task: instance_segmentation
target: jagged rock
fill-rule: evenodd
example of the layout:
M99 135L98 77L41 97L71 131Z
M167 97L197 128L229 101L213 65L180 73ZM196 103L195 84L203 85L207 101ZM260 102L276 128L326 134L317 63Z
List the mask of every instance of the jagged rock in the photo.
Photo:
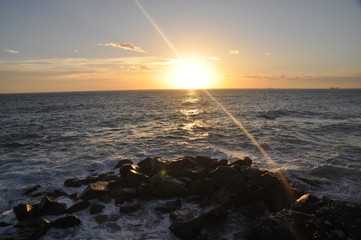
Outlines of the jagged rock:
M67 212L71 213L83 210L89 207L92 204L87 200L82 200L84 201L80 201L80 202L73 205L67 209Z
M129 204L123 205L121 206L119 212L120 210L120 213L126 214L137 211L140 207L141 209L141 204L137 203L131 203L133 204Z
M57 189L56 188L53 192L49 193L47 193L47 195L52 197L55 198L62 196L69 196L65 191Z
M152 186L148 183L143 183L139 185L137 189L137 196L142 199L148 199L152 196L153 190Z
M19 204L13 208L13 210L18 220L21 221L27 219L34 218L38 216L38 205L26 204Z
M50 226L50 224L48 220L42 219L28 219L30 220L25 220L20 222L13 227L0 234L0 239L3 240L34 240L38 239L44 235L48 230Z
M176 197L185 196L188 190L185 183L175 178L173 178L169 176L165 176L160 182L156 189L155 188L154 195L155 197L164 199L165 198L169 198Z
M93 215L94 214L101 213L105 207L104 205L97 204L93 204L89 209L89 213Z
M211 196L215 190L216 185L216 181L214 179L208 178L204 178L206 179L198 180L194 181L190 183L189 188L189 194L192 195L198 195Z
M191 210L187 209L179 209L181 210L176 210L170 213L170 217L173 221L177 222L182 221L189 221L194 219L195 217Z
M185 158L180 158L170 161L169 162L166 170L167 174L172 175L170 176L178 177L183 176L183 170L192 168L196 165L194 160L188 157L183 157Z
M243 177L243 176L238 173L235 173L235 174L227 176L215 178L212 179L215 180L215 187L216 189L220 189L224 188L228 189L232 191L242 191L245 189L247 184Z
M126 188L128 185L126 181L124 180L126 179L118 179L120 180L111 181L109 182L108 187L110 190L120 188Z
M287 210L283 210L276 214L269 214L257 219L255 223L251 225L250 231L247 239L254 240L278 239L282 240L301 239L312 239L313 226L309 224L311 216L304 213L293 211Z
M239 173L248 181L253 181L258 177L267 172L256 168L250 167L242 167L240 168L236 168Z
M247 166L245 167L250 167L252 164L252 160L248 157L243 158L245 159L241 159L235 160L230 162L229 165L237 165L242 167Z
M311 214L315 213L316 211L322 207L327 205L329 202L329 200L325 198L321 199L320 199L315 196L308 194L304 194L304 195L297 199L295 203L293 204L292 209L295 210Z
M210 224L217 223L224 220L227 216L228 215L228 211L222 206L218 205L210 205L212 206L207 206L202 212L202 214L198 217L203 219L205 223Z
M114 174L114 172L106 172L108 173L99 174L97 178L97 181L107 181L105 182L114 181L121 179L120 176Z
M227 166L229 162L229 161L225 159L222 159L217 161L217 166Z
M0 227L6 227L12 225L12 224L4 222L5 221L1 221L0 223Z
M65 180L64 182L64 186L69 187L80 187L80 186L95 182L97 181L97 179L93 177L89 177L85 179L74 178Z
M263 200L258 200L256 201L250 202L242 206L242 212L246 215L254 217L255 216L260 216L265 213L265 212L267 209L267 207Z
M145 174L149 175L153 168L154 164L154 158L147 158L141 161L137 164L141 172Z
M115 167L113 168L115 169L120 168L125 164L133 164L133 162L131 160L127 159L122 159L124 160L119 160Z
M135 198L137 193L137 188L118 188L110 191L110 196L114 198L123 197L123 198L127 198L132 199L130 198Z
M28 195L34 192L35 191L37 191L41 186L40 185L36 185L36 186L31 187L23 192L23 195Z
M178 198L177 200L171 201L169 201L162 205L160 205L156 207L155 206L155 210L166 213L172 212L172 211L176 210L176 209L181 207L181 202Z
M132 170L137 170L137 166L136 165L128 164L124 164L119 170L119 172L121 176L121 177L125 179L126 178L129 171Z
M126 180L129 186L133 187L137 187L141 184L147 182L147 181L149 178L148 176L137 171L133 169L132 169L127 173Z
M210 172L209 171L208 177L213 178L224 178L232 176L238 174L237 170L235 168L227 166L218 166L216 169Z
M227 189L223 188L218 190L212 195L211 202L209 203L214 204L218 204L222 206L229 207L231 206L232 197L232 193Z
M71 199L76 200L80 199L81 194L79 193L72 193L74 194L70 194L69 197Z
M159 157L158 157L154 159L153 163L153 167L151 173L148 175L152 176L157 173L158 173L162 171L166 171L168 169L169 161L163 159Z
M182 239L187 240L193 240L198 238L201 234L201 233L203 226L203 222L202 218L195 217L194 219L186 221L179 221L173 222L169 228L176 236Z
M94 183L90 183L86 189L82 193L80 198L83 199L94 199L99 197L104 194L107 194L109 191L107 182L98 182Z
M74 215L69 215L71 216L66 216L55 220L55 221L51 223L51 227L60 228L65 228L74 227L80 225L81 222L78 217Z
M208 172L208 171L205 167L201 166L195 166L191 168L187 168L183 169L181 175L189 178L190 179L195 180L199 180L205 178Z
M199 165L201 165L207 167L212 167L210 168L217 166L217 164L218 160L210 158L211 157L203 156L196 156L195 158L195 162Z
M41 215L60 215L65 213L66 211L66 204L64 203L58 202L53 198L49 196L44 196L41 201L39 205L40 216Z

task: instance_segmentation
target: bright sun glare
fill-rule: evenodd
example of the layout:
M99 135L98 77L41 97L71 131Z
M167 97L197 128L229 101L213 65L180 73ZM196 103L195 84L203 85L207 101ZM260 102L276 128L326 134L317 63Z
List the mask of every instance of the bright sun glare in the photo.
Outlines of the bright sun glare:
M210 68L206 65L200 62L185 61L179 64L175 69L174 67L171 78L173 88L186 89L198 89L209 88L213 87L214 83L214 76Z

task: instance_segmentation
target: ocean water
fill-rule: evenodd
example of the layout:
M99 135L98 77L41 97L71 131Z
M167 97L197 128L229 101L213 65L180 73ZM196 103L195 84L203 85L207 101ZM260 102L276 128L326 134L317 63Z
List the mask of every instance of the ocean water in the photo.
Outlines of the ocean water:
M84 177L93 173L111 170L120 158L128 158L136 162L148 157L160 156L169 159L187 155L204 155L216 158L233 159L248 156L253 159L256 166L273 171L280 170L288 177L295 186L316 195L361 202L361 90L332 89L326 90L213 90L209 91L257 140L276 164L275 166L267 162L255 146L225 112L202 90L123 91L22 94L0 94L0 220L11 218L8 210L20 202L29 201L21 193L28 187L40 184L42 190L63 189L63 180L74 177ZM122 231L116 231L117 227L97 227L91 219L83 226L103 231L104 240L118 232L120 238L129 239L138 231L137 237L146 239L171 238L168 233L157 229L168 224L169 218L162 216L156 217L149 213L149 219L145 222L139 223L137 219L119 220L118 226ZM93 235L84 227L76 232L68 232L73 239L83 239ZM54 231L46 239L62 238L61 233ZM155 229L156 233L147 231L139 232L139 226Z

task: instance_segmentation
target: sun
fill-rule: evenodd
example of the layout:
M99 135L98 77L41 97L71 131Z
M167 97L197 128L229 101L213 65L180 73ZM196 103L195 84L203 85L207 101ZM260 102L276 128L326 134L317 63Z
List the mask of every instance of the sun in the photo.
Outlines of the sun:
M201 89L210 88L214 87L214 75L212 72L211 68L204 63L195 61L184 60L177 64L173 69L168 80L170 84L169 84L171 88L184 89Z

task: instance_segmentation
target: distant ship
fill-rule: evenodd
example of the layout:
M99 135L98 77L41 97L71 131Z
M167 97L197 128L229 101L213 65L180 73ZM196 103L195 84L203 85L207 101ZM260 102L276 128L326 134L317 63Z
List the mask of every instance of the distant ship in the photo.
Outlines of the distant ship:
M338 85L337 87L330 87L330 89L339 89Z

